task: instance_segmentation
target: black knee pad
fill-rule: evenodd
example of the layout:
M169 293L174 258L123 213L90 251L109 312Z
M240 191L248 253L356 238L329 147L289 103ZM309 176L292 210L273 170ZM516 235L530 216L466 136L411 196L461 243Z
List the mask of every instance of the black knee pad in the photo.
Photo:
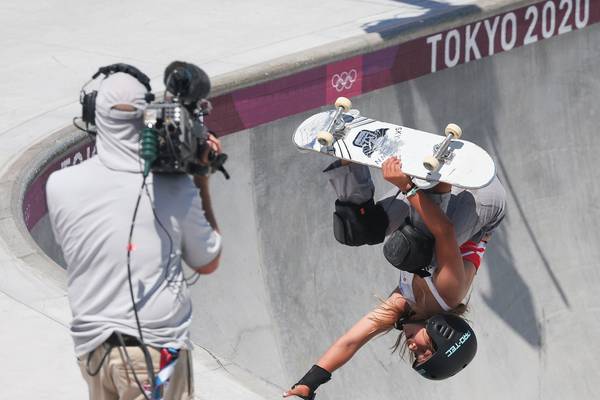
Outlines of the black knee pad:
M400 228L391 234L387 239L383 247L383 252L386 259L395 267L401 270L414 273L418 273L428 267L432 261L435 241L434 239L420 232L407 222Z
M333 215L333 223L334 235L337 241L343 244L351 246L358 246L366 244L372 245L383 242L389 221L383 207L377 204L376 205L372 199L364 203L358 205L337 200L335 204L335 211Z

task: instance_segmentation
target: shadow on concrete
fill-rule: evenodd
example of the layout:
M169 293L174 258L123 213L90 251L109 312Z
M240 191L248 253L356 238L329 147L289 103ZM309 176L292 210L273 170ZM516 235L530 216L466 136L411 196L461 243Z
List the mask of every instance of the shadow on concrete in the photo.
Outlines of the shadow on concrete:
M513 201L517 212L521 220L524 225L530 239L549 277L550 277L564 304L567 308L571 308L571 305L565 291L561 286L559 280L553 270L548 259L545 255L540 243L537 239L524 209L518 196L513 196ZM506 172L506 169L501 156L499 156L492 141L490 151L492 151L496 154L495 159L498 167L504 178L503 180L508 193L514 194L515 190L513 186L512 181Z
M506 219L518 220L525 228L549 275L564 302L568 304L566 296L554 274L550 264L528 223L528 216L520 205L511 183L511 171L506 171L496 144L498 125L496 110L502 107L502 99L494 63L483 60L478 63L472 63L431 75L400 85L396 91L398 98L400 122L404 125L434 132L442 132L448 122L457 122L466 134L465 139L478 143L490 152L496 161L499 174L507 192L508 199L507 216L505 221L495 233L486 256L486 267L483 273L489 274L491 285L490 291L481 295L486 304L515 332L531 346L537 348L541 347L542 333L537 323L536 309L531 289L521 275L527 270L527 265L520 264L510 250ZM481 82L486 82L483 92ZM479 79L472 79L476 74Z
M432 21L445 19L451 17L457 17L480 12L481 8L474 5L467 5L455 6L444 2L428 0L418 1L420 0L395 0L400 3L422 9L423 13L413 16L403 16L399 14L397 17L385 19L364 24L361 28L368 33L377 33L383 38L387 38L393 36L422 24L425 20L429 25Z

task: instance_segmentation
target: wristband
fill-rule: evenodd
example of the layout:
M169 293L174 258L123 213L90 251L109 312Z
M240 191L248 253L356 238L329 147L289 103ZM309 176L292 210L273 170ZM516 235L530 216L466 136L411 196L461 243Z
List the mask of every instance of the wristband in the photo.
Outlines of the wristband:
M415 185L412 189L408 191L405 195L407 199L416 194L420 189L419 187Z
M308 397L304 397L307 399L314 399L315 392L320 385L328 382L331 378L331 373L318 365L314 365L292 388L298 385L304 385L310 388L310 393Z

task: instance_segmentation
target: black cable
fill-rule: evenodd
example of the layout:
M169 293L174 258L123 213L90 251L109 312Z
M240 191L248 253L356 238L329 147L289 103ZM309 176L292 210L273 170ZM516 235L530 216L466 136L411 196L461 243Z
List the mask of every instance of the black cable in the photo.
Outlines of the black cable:
M88 129L84 128L77 124L78 117L74 117L72 121L73 126L77 128L79 130L89 134L89 133Z
M144 355L146 365L149 378L151 383L152 393L155 393L155 384L156 382L152 360L144 341L133 289L131 270L131 253L133 245L132 240L135 223L142 195L145 191L149 201L153 215L158 224L168 237L169 243L169 247L168 260L165 269L165 279L169 284L177 281L173 280L169 280L169 273L171 266L171 260L173 252L173 239L168 231L158 216L148 189L146 182L146 176L144 176L136 202L133 215L128 239L127 254L127 268L129 288L140 344L139 346ZM151 400L146 394L136 374L129 356L123 339L120 333L116 332L121 346L123 347L127 363L132 372L137 385L140 391L146 400ZM173 156L176 157L176 150L171 140L170 135L167 134L166 140L167 146ZM184 282L190 286L190 277L186 278L182 270L183 280L177 283ZM195 284L200 276L197 273L195 278L191 285ZM73 123L76 127L89 133L89 132L76 124L74 119ZM144 169L140 158L140 169ZM107 353L103 356L102 362L106 357ZM95 372L97 374L100 368ZM141 146L141 142L137 145Z
M352 159L351 154L346 143L345 144L345 140L342 139L342 142L344 145L348 154L348 157L351 161Z
M165 228L157 214L152 198L149 192L148 185L145 184L145 177L142 185L142 189L145 189L146 194L148 198L154 217L158 224L168 237L169 243L169 252L167 264L165 268L165 278L169 283L173 283L167 279L171 261L171 256L173 253L173 241L171 236L167 229ZM140 157L138 160L141 174L143 171L142 159ZM141 150L141 141L138 142L138 152L142 151Z
M113 346L109 345L108 349L104 348L105 352L100 361L97 368L92 372L91 370L90 372L90 365L91 359L95 351L88 353L86 364L86 371L88 375L92 376L96 376L99 372L104 362L112 350Z
M143 335L139 318L133 290L131 271L131 260L132 238L138 211L143 191L146 185L146 177L143 178L142 184L136 202L132 219L129 235L127 249L127 268L129 288L137 328L140 342L140 347L144 355L147 370L153 393L155 388L155 382L154 367L149 353L143 339ZM139 389L146 400L152 400L145 395L146 394L137 377L132 365L129 365L131 369ZM131 363L125 348L125 351L129 364ZM120 339L122 346L125 343Z
M149 193L147 185L146 186L146 193L151 205L154 217L158 224L168 237L169 243L169 259L167 263L165 274L165 279L169 284L174 283L178 283L185 282L189 286L193 286L200 279L200 274L196 273L191 274L190 276L186 277L182 269L181 271L183 276L182 281L177 281L174 279L169 279L168 272L171 266L171 257L173 250L173 241L172 237L169 232L164 226L159 217L157 213Z
M145 191L149 201L153 215L160 228L162 229L167 236L169 243L169 250L167 264L165 268L165 279L169 284L174 283L180 283L175 280L169 279L169 271L171 267L171 261L173 253L173 241L172 237L169 232L165 227L160 219L158 215L150 194L147 185L145 185Z
M170 249L169 254L169 259L168 263L166 267L166 272L168 272L170 267L170 262L173 246L173 241L172 237L168 231L164 226L157 213L151 197L146 184L146 193L150 201L154 217L161 228L165 233L169 240L169 245ZM193 286L200 279L200 274L194 273L188 277L186 277L182 269L183 280L189 286ZM140 158L139 160L140 174L143 170L143 166ZM174 283L174 280L169 280L166 278L168 283ZM141 147L141 142L138 145L138 152ZM165 274L166 277L168 276Z
M77 128L77 129L86 133L89 135L96 136L97 132L89 128L89 125L86 121L85 125L85 128L81 126L76 122L82 118L76 117L74 117L72 121L73 126Z
M168 148L172 158L177 159L178 154L177 149L174 144L172 140L171 135L165 126L166 137L165 138L167 145Z
M180 283L173 280L169 280L167 274L169 270L171 261L171 257L173 246L173 241L172 237L168 231L164 226L157 213L151 198L147 185L145 185L146 194L150 202L153 214L158 224L168 237L170 250L169 251L169 260L166 267L165 279L166 279L168 283ZM197 273L192 273L190 276L186 277L182 269L183 280L188 286L192 286L197 283L201 275ZM141 173L143 168L140 158L139 163ZM140 143L138 147L142 146Z
M127 347L120 332L115 332L121 346L125 355L126 361L128 365L132 372L135 381L142 394L146 400L152 400L148 398L136 373L131 360L127 351ZM151 380L152 393L154 393L155 385L155 378L153 373L153 365L151 365L151 369L147 371L152 373L150 374ZM143 353L145 358L150 356L144 343L140 341L140 345L139 346ZM152 363L150 357L150 363ZM146 358L146 364L148 361ZM148 370L148 364L147 367Z
M401 192L401 188L400 190L399 188L395 195L391 200L390 203L384 211L387 214L391 206Z
M134 313L139 335L140 341L144 342L143 341L143 337L136 306L135 297L133 292L131 272L131 263L130 265L131 257L132 244L131 242L135 225L135 222L143 190L146 184L146 178L144 177L136 203L134 210L133 216L128 239L127 254L127 265L128 279L131 298L133 306Z
M343 157L343 150L340 144L339 145L339 141L340 140L336 139L333 144L332 147L335 146L336 143L340 152L340 157ZM333 149L334 151L335 153L335 148Z
M188 286L192 286L196 284L200 277L200 274L196 272L197 273L193 273L189 276L187 277L186 278L184 274L184 279L186 283Z

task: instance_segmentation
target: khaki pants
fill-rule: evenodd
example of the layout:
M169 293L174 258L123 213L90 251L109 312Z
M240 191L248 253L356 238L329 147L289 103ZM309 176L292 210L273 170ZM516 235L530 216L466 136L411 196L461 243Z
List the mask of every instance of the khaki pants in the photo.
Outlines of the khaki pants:
M88 385L90 400L145 400L144 396L140 391L130 367L127 362L124 350L126 349L138 379L150 399L151 387L142 350L138 347L129 346L125 348L121 347L113 347L102 364L99 371L94 377L87 372L86 366L88 361L88 355L81 357L78 362L83 376ZM181 350L173 373L164 392L164 400L187 400L193 398L193 377L191 361L188 350ZM90 372L95 372L110 346L104 344L95 349L92 353L89 365ZM160 358L160 351L152 347L148 347L154 367L154 374L158 373Z

